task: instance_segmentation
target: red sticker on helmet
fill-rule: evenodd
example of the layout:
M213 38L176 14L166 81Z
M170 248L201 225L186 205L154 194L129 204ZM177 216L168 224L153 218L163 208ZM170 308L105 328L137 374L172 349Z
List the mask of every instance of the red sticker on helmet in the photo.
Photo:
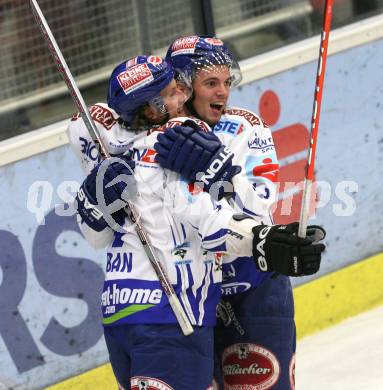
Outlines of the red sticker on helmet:
M132 378L131 379L131 390L174 390L172 387L158 379L147 377L134 377Z
M150 63L154 65L157 65L162 63L163 61L161 57L155 56L149 56L147 59L148 63Z
M219 40L221 39L213 38L205 38L205 41L212 45L217 46L223 46L223 41Z
M225 389L245 390L262 390L271 389L273 385L277 382L280 375L280 368L278 360L272 352L261 346L253 344L236 344L231 346L224 351L222 361Z
M190 36L186 37L183 37L176 40L174 42L172 46L172 52L171 56L182 54L187 54L194 53L194 50L197 42L199 38L198 36Z
M117 79L122 89L124 90L125 94L132 92L136 89L151 82L153 80L153 76L147 64L146 63L142 64L138 64L129 68L117 76Z

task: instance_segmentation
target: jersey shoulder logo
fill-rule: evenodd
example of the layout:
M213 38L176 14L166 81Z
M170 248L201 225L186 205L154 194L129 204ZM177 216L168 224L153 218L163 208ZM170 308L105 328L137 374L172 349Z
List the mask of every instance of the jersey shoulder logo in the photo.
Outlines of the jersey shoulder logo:
M96 104L90 107L89 108L89 112L91 116L94 121L101 124L105 129L110 130L117 122L117 118L115 118L112 112L108 108L103 106L104 105ZM71 121L75 121L81 117L81 113L76 113L71 117Z
M207 132L211 131L211 128L203 121L197 118L193 117L192 120L197 123L197 124L203 131Z
M117 122L117 118L115 118L112 112L108 108L103 106L100 104L96 104L94 105L89 107L89 111L90 115L94 121L100 123L101 125L105 127L105 129L110 130ZM81 118L81 114L78 112L74 114L73 114L70 121L75 122L77 119Z
M110 130L117 122L117 120L109 109L103 106L97 104L90 107L89 111L93 120L99 123L108 130Z
M176 126L181 126L183 122L179 120L170 120L165 124L160 126L154 127L150 130L150 133L155 132L164 132L169 128L173 128Z
M250 111L243 109L231 108L227 108L225 112L226 114L231 115L235 115L239 116L243 118L253 126L259 125L261 124L261 120L260 119L257 115Z

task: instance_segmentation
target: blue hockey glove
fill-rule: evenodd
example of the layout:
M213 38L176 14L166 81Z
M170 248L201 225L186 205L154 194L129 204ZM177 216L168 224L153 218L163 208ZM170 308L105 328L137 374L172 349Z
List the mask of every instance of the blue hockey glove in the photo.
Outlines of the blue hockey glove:
M77 203L77 210L83 221L93 229L97 231L102 231L107 226L117 224L122 225L125 218L125 213L123 209L127 201L135 195L137 191L136 184L133 173L135 165L134 161L125 156L121 156L104 160L94 168L84 181L79 190L76 197Z
M241 171L240 167L232 165L233 153L223 145L216 135L212 132L204 132L194 121L186 121L183 126L176 126L173 128L169 128L163 133L158 135L158 141L154 146L157 153L156 160L162 167L177 172L188 181L200 183L206 191L209 191L214 183L214 190L218 192L218 199L223 196L225 182L230 182L233 176Z
M253 228L254 239L253 240L253 255L257 268L261 271L267 272L272 271L289 276L301 276L314 274L319 271L321 260L321 254L325 249L325 245L318 242L324 239L326 233L322 227L316 226L308 226L307 231L307 238L302 238L298 237L298 230L299 224L297 222L286 225L281 225L267 226L261 225Z

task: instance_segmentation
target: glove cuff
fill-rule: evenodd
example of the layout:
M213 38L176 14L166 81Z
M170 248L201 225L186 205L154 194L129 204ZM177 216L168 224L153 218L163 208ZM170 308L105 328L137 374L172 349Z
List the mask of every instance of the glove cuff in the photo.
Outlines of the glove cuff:
M258 225L253 228L252 231L254 236L253 239L253 254L254 260L256 264L257 269L262 272L269 272L274 271L270 257L268 252L269 252L268 248L267 237L270 233L274 226Z
M95 203L84 186L83 184L79 190L76 197L77 205L77 210L83 222L85 222L89 227L98 232L102 231L106 228L107 224L101 212L97 207Z

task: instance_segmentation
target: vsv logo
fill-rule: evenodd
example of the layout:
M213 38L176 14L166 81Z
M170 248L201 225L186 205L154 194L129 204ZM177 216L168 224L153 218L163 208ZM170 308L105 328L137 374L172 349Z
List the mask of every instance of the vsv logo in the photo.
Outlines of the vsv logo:
M278 224L286 224L294 221L299 220L300 210L303 192L303 187L302 183L305 177L306 153L309 143L309 132L306 126L301 123L295 123L293 124L273 131L273 137L278 158L280 163L279 178L279 199L274 212L274 221ZM267 122L269 126L275 126L279 119L281 111L281 105L277 94L270 90L266 90L260 98L259 107L259 111L262 118ZM315 178L314 180L310 204L310 215L313 215L315 209L316 195Z
M156 154L157 154L155 150L149 149L145 149L141 151L137 149L133 149L133 158L136 160L148 163L156 163L155 158Z

